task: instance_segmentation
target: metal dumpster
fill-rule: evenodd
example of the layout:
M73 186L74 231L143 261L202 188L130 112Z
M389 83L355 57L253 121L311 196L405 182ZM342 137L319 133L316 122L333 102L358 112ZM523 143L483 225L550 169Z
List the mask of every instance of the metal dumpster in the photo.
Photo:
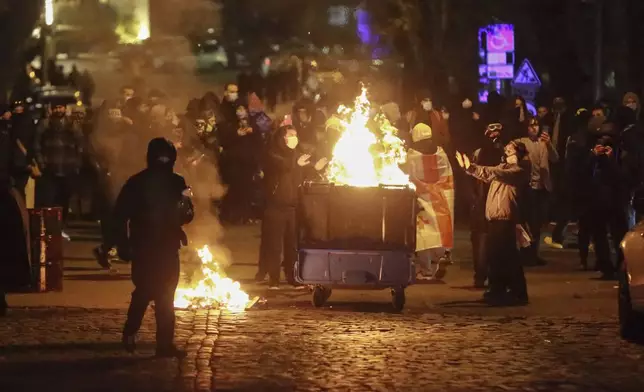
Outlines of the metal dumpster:
M309 182L301 186L298 214L298 258L295 266L296 282L314 286L313 301L315 306L322 306L330 296L332 288L367 289L378 289L391 288L393 308L400 310L405 306L405 287L413 283L415 275L413 260L416 236L416 197L413 190L405 186L385 186L364 188Z

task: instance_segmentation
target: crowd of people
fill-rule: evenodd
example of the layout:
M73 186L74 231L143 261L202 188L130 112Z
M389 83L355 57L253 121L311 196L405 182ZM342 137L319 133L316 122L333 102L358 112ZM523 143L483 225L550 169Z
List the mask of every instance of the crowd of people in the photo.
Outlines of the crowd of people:
M289 115L272 118L263 107L266 91L245 80L243 87L231 82L225 86L221 100L214 91L189 101L183 114L172 109L162 90L141 91L125 85L117 99L106 101L95 111L71 110L61 105L53 106L44 118L35 118L27 112L21 99L0 109L0 176L6 199L19 200L8 191L17 192L25 203L29 179L36 179L35 207L62 207L64 227L68 219L71 198L83 185L92 190L93 209L101 223L103 242L93 253L103 267L110 268L110 252L118 246L113 210L119 193L130 176L146 167L146 152L149 140L160 138L170 141L176 151L176 169L193 189L196 211L209 213L230 224L248 224L262 219L262 237L257 281L269 280L270 289L279 289L280 268L283 264L290 285L297 286L293 274L295 255L297 190L304 178L319 178L330 158L340 130L334 111L341 104L349 104L358 93L359 86L343 86L345 101L312 90L310 84L293 96L293 107ZM423 89L414 94L412 107L404 108L391 100L373 95L373 115L381 114L396 126L406 145L420 155L446 154L441 162L453 169L457 210L469 219L475 269L473 285L486 290L485 300L492 303L528 302L528 294L522 267L546 264L539 251L542 228L550 221L556 222L553 231L542 240L555 249L564 247L566 225L578 222L580 265L587 270L589 251L594 248L596 259L595 267L604 279L614 279L623 259L619 243L634 222L637 197L642 181L644 143L639 97L629 92L619 105L599 104L593 107L572 109L562 97L556 97L550 105L540 105L533 116L520 96L508 100L492 92L486 105L475 104L470 100L442 102ZM2 273L4 290L21 281ZM429 258L449 259L450 245L440 255ZM421 267L418 277L426 279L428 272ZM611 241L617 258L611 259Z

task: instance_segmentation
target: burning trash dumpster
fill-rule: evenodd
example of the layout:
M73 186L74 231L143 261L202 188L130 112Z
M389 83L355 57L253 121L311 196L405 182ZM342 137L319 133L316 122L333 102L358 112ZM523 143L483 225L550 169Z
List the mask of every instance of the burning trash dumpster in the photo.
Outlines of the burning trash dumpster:
M296 280L302 284L313 285L313 304L321 307L329 297L333 287L377 289L391 288L394 308L401 311L405 303L405 288L413 282L415 275L413 260L416 243L416 195L408 177L400 168L407 158L402 140L397 137L397 130L382 116L370 117L370 105L364 89L362 95L357 98L353 109L341 107L338 111L341 125L341 134L333 152L333 157L327 172L328 182L307 183L301 188L299 208L298 259L295 266Z
M415 192L408 187L381 186L367 188L335 185L327 183L307 183L302 189L300 204L299 251L296 266L296 278L303 284L314 285L313 301L316 306L322 306L331 293L332 287L357 288L392 288L392 300L395 308L399 310L403 308L405 300L404 288L412 283L415 274L412 259L415 249L416 235Z

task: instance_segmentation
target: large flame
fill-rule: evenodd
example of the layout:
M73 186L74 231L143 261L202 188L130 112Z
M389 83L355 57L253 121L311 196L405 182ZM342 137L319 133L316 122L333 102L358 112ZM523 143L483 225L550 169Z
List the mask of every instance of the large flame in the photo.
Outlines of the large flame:
M371 123L371 104L367 97L367 90L363 87L361 95L356 98L353 109L342 106L337 110L340 120L341 136L334 148L333 155L327 174L328 181L338 185L346 185L358 187L372 187L382 185L410 185L409 177L401 170L400 165L406 162L406 154L404 143L397 135L398 130L381 114L375 116ZM370 129L375 127L375 132Z
M202 263L201 268L203 277L193 288L179 288L176 292L174 302L175 307L181 309L208 308L223 308L235 312L243 312L252 302L248 294L241 290L239 282L234 281L229 278L225 277L220 265L216 262L207 245L197 251L199 257Z

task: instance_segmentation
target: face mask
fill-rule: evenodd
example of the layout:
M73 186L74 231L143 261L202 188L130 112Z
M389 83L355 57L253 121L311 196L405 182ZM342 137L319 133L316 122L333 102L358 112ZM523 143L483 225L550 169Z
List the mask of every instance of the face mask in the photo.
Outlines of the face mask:
M423 100L422 105L423 110L427 111L431 111L433 108L433 103L430 101L424 101Z
M227 98L229 102L233 102L237 100L238 98L238 93L228 93Z
M516 164L518 163L518 159L516 155L509 155L511 156L507 156L505 160L507 164Z
M634 111L638 110L637 109L637 103L628 103L626 106Z
M289 149L295 149L297 146L299 142L299 140L297 136L289 136L288 138L287 136L287 140L286 144Z
M472 106L472 101L468 99L467 99L462 102L462 107L465 109L470 109Z

